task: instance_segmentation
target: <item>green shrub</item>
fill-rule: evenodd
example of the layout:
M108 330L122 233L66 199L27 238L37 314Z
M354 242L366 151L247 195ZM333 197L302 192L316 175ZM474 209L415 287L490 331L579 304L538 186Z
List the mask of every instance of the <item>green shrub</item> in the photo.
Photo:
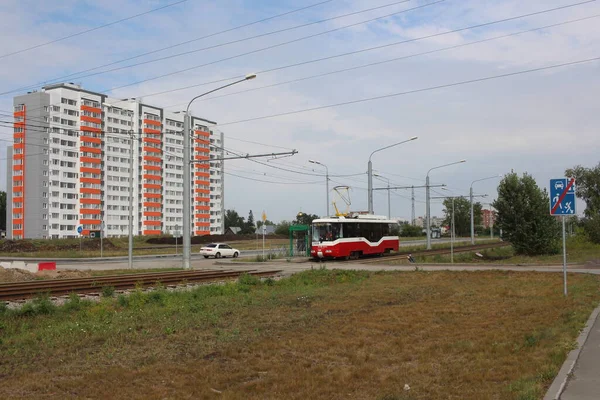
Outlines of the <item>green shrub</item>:
M253 275L247 274L249 273L244 273L239 276L238 280L239 284L244 285L257 285L260 283L260 279L257 277Z
M102 288L102 296L105 297L113 297L115 293L115 288L112 286L106 286Z
M76 311L81 309L82 302L81 301L80 297L75 293L70 293L69 295L69 299L67 300L63 306L63 309L67 311Z
M8 309L8 308L5 302L4 301L0 301L0 315L7 313Z
M56 305L52 302L47 294L41 294L34 299L32 303L33 303L35 314L53 314L56 310Z
M129 298L126 296L122 294L120 294L117 298L117 302L119 306L124 307L128 307L129 305Z

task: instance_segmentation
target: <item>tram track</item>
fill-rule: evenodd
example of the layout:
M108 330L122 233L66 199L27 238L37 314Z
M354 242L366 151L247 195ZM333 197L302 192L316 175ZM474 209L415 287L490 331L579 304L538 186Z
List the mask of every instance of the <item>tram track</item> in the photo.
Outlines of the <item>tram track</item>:
M267 271L247 270L238 271L228 270L194 270L190 271L183 271L148 273L116 275L84 278L58 279L4 283L0 284L0 301L19 300L31 298L41 294L46 294L52 296L58 296L73 293L100 293L104 287L112 287L117 290L122 290L140 287L148 287L160 285L176 285L180 284L235 279L245 273L258 277L269 277L278 274L282 270L271 270Z
M407 251L397 252L393 254L375 258L369 258L360 260L359 262L365 264L388 262L398 260L405 260L408 255L417 256L429 256L451 254L451 248L444 248L442 249L437 249L414 251ZM510 246L510 243L504 242L497 242L495 243L490 243L455 247L453 251L455 253L462 253L488 249L502 247Z

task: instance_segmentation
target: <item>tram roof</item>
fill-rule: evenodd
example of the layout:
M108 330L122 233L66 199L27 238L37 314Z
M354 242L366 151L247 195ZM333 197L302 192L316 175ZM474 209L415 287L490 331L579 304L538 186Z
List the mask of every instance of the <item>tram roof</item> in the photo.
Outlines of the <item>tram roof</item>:
M396 224L399 222L395 220L391 220L384 216L374 215L368 215L361 214L347 217L341 216L332 216L313 220L312 223L352 223L356 222L373 223L389 223Z

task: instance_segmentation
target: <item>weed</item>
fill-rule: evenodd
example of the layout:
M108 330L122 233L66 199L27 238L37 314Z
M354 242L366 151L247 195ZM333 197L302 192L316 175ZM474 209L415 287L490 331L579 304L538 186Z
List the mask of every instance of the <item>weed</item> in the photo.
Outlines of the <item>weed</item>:
M249 273L245 273L240 275L238 279L238 283L241 285L250 285L254 286L260 284L260 279L257 277L253 275L247 274Z
M163 306L165 305L165 301L167 293L164 289L159 289L151 292L147 294L148 302L150 303L154 303Z
M267 286L272 286L276 283L275 282L271 277L269 277L267 278L262 282Z
M4 301L0 301L0 315L6 314L8 310L8 308L5 302Z
M81 309L81 307L82 303L80 298L77 294L73 292L69 294L69 299L65 302L63 306L63 310L68 311L77 311Z
M115 292L115 288L112 286L106 286L102 288L102 296L107 298L112 297L114 296Z
M122 294L120 294L117 298L117 304L122 307L128 307L129 305L129 298L126 296Z
M40 294L32 301L36 314L51 314L55 312L57 308L55 304L52 302L47 294Z

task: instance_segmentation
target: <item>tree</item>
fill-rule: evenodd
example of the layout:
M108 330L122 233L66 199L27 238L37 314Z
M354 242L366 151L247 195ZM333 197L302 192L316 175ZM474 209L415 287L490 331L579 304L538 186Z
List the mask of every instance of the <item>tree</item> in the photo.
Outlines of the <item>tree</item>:
M6 192L4 191L0 191L0 230L6 230L6 213L7 209L6 204Z
M576 195L586 203L586 208L584 212L585 219L582 222L586 235L595 243L600 243L600 162L595 168L586 168L581 166L577 166L571 169L566 169L565 174L567 177L576 179Z
M546 190L541 190L531 176L525 173L520 179L516 173L510 173L505 176L498 187L498 198L492 205L497 211L497 220L495 225L503 231L503 237L511 243L517 254L531 255L556 254L560 248L560 223L549 212L549 197Z
M263 222L262 220L258 220L256 223L256 227L259 228L261 228L263 224ZM275 225L273 222L267 219L264 223L265 223L266 226L270 226Z
M280 235L288 235L289 233L289 229L290 225L291 225L289 221L281 221L277 226L276 231L275 229L275 234Z
M254 220L253 211L251 210L250 209L249 214L246 222L242 227L242 233L247 234L254 234L256 230L255 222Z
M455 223L455 234L458 236L470 236L470 201L463 197L454 198L454 207L455 215L454 219ZM452 217L452 198L448 198L443 201L445 217L444 225L449 226L451 225ZM473 204L474 222L475 227L482 224L482 207L481 203L477 202Z
M312 221L319 218L319 216L314 214L307 214L300 212L299 212L296 217L296 218L293 222L293 224L302 225L311 225Z
M408 224L403 224L405 225L401 225L401 231L399 236L404 237L412 237L427 236L422 232L422 228L420 227Z
M245 225L244 218L240 216L239 215L235 210L226 210L225 217L225 229L227 229L233 227L238 227L243 229L244 225Z

